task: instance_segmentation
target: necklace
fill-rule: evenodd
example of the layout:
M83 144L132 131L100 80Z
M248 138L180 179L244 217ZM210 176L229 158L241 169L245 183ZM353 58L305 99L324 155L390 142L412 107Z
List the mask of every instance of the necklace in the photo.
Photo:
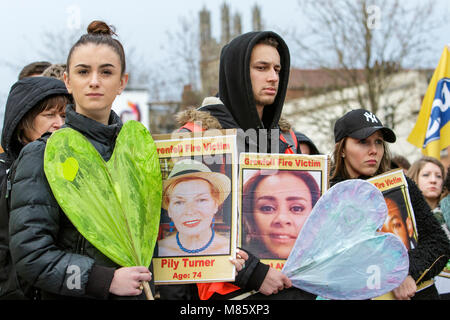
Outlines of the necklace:
M179 237L179 232L177 232L176 237L177 244L182 251L192 254L193 253L198 253L205 250L206 249L210 246L214 238L215 234L214 229L210 229L212 230L212 235L209 241L203 247L196 249L191 250L189 249L184 248L181 243Z

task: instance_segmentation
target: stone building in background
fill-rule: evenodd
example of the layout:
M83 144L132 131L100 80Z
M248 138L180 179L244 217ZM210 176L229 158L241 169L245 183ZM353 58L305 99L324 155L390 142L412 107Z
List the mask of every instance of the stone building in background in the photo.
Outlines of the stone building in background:
M183 88L180 101L153 101L148 103L150 118L149 124L151 132L156 133L168 133L176 129L177 125L173 116L178 112L193 107L199 107L205 97L216 95L218 91L219 65L220 54L222 47L234 38L242 33L242 21L240 12L232 14L228 5L225 3L221 6L220 23L220 35L218 39L214 38L212 35L213 24L217 21L211 21L211 12L204 7L199 13L199 48L200 54L199 69L201 85L199 90L194 90L194 86L190 83L186 83ZM260 7L256 4L252 9L252 31L258 31L262 30L263 26Z

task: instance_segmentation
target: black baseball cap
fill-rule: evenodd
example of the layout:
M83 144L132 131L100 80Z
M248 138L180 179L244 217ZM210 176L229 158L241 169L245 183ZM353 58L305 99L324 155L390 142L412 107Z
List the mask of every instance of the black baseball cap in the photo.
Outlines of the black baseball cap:
M381 121L370 111L363 109L356 109L348 112L336 121L334 128L335 143L348 136L357 139L364 139L370 136L374 133L379 130L382 132L384 140L391 143L396 142L396 135L391 129L384 127Z

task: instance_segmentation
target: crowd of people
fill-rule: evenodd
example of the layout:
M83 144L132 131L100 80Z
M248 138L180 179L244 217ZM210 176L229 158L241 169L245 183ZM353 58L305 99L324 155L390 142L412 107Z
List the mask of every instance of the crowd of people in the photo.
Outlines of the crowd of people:
M113 28L102 21L92 21L86 32L72 47L65 63L38 62L27 66L21 71L19 79L11 88L6 105L1 144L4 152L0 154L1 203L0 226L0 299L145 299L140 282L148 280L160 299L176 300L223 299L239 298L252 299L317 299L315 295L294 287L286 275L261 261L272 248L268 240L265 253L253 250L249 236L247 248L240 248L233 262L238 275L233 283L162 285L153 285L152 266L121 267L88 242L64 214L52 192L44 172L44 153L47 140L51 133L62 127L72 128L88 139L106 162L110 159L122 124L120 118L111 109L115 99L125 88L128 80L123 46L117 39ZM396 168L402 168L407 176L408 188L417 227L418 238L414 245L408 246L409 274L400 286L393 291L395 299L448 299L450 294L438 278L450 258L450 219L449 170L434 158L424 157L410 165L404 157L391 157L388 145L397 139L394 131L384 126L378 117L366 109L351 110L336 121L334 129L335 148L332 152L331 185L350 179L367 179ZM321 154L313 141L301 132L295 132L282 113L289 78L290 62L289 48L281 36L271 31L242 33L221 49L219 71L219 91L215 97L207 97L200 107L187 110L174 116L179 123L179 132L205 131L211 129L236 129L240 132L254 131L256 135L246 135L239 152L254 150L267 153L296 154ZM229 179L218 174L200 180L197 173L209 173L202 163L179 163L164 184L163 207L167 209L179 233L164 240L159 248L161 255L180 254L227 248L227 239L215 234L212 226L217 208L224 202ZM290 227L296 235L304 221L296 216L296 210L312 209L319 195L317 184L308 173L285 172L271 176L257 175L246 184L244 191L250 190L247 210L253 219L248 225L262 229L266 227L258 218L262 210L269 210L269 204L258 205L259 199L265 199L263 185L272 185L265 190L281 185L307 189L310 193L302 206L292 207L291 216L298 221ZM179 213L189 204L189 198L176 203L171 199L183 197L187 189L201 193L208 227L200 242L193 240L188 228L183 228ZM73 265L79 266L81 283L75 288L69 286L67 269ZM287 258L291 246L286 246L281 258Z

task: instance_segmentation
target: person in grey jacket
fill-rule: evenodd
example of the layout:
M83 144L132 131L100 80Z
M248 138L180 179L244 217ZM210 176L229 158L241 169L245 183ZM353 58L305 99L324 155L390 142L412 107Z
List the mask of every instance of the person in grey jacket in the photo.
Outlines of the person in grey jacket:
M45 137L25 146L20 153L11 195L10 238L10 250L19 278L40 290L42 299L86 298L103 299L112 299L122 297L144 298L141 287L141 281L151 281L151 274L147 266L121 267L105 256L82 236L60 208L52 193L43 169L46 140ZM93 21L88 27L88 33L82 36L70 51L64 80L69 93L73 95L75 105L67 105L65 126L78 131L89 140L106 162L111 157L117 136L122 126L120 119L111 109L114 99L125 87L129 76L125 72L125 58L123 48L119 41L112 37L113 33L108 25L100 21Z

